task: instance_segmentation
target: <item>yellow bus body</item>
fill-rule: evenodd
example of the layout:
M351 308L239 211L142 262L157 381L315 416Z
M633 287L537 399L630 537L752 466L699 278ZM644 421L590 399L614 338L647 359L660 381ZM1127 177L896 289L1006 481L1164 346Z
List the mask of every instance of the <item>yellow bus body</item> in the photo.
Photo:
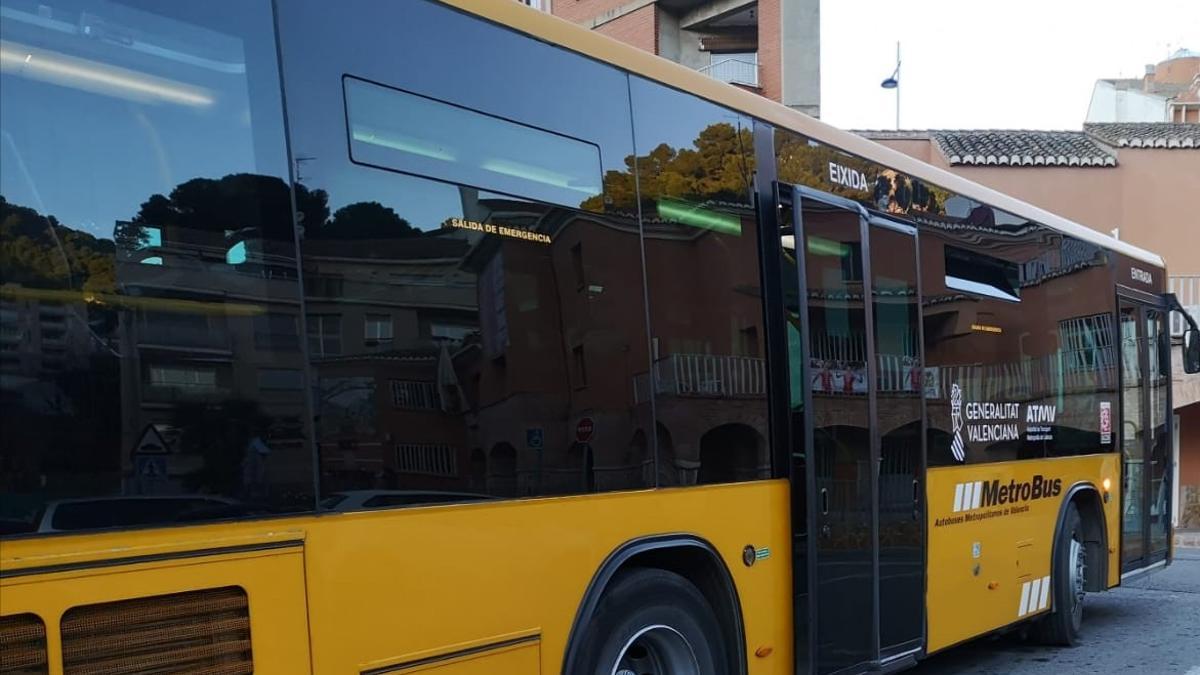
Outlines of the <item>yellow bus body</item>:
M228 585L243 587L249 597L255 673L353 673L411 663L416 673L422 659L462 652L461 658L438 662L432 673L559 672L572 622L587 587L606 557L625 542L651 533L692 533L712 543L734 578L744 619L749 673L792 673L791 556L787 481L777 480L743 484L351 513L115 533L4 541L0 561L2 614L36 613L46 623L52 674L62 672L57 624L65 610L82 605ZM770 556L747 567L741 558L745 545L770 549ZM40 568L64 570L50 573L22 574ZM511 646L472 653L472 649L507 644ZM770 648L768 657L755 657L759 648Z
M1112 453L1094 455L932 468L927 472L928 556L926 571L927 652L933 652L1051 610L1049 596L1044 607L1019 612L1026 585L1050 576L1052 549L1060 509L1064 497L1073 485L1089 485L1103 496L1105 480L1109 481L1110 496L1103 505L1107 538L1107 586L1112 587L1119 583L1119 455ZM954 510L957 486L997 480L1002 484L1027 482L1040 475L1048 479L1061 479L1061 492L1057 496L971 510ZM969 517L970 514L1000 514ZM1027 507L1028 511L1012 512Z

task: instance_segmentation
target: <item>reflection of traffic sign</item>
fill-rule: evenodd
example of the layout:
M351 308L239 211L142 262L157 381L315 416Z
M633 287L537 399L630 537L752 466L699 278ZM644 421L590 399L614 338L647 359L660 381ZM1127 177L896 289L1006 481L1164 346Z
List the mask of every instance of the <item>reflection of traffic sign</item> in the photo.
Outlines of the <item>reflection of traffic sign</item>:
M579 420L576 429L576 440L580 443L586 443L590 441L594 432L594 421L590 418L586 417Z
M542 428L535 427L525 429L526 441L526 446L530 449L534 449L539 450L544 448L544 431Z
M137 475L141 478L149 480L165 480L167 477L167 466L166 457L159 455L143 455L135 457L135 470Z
M146 427L137 443L133 446L132 455L144 455L167 454L169 451L169 446L155 426L151 424Z

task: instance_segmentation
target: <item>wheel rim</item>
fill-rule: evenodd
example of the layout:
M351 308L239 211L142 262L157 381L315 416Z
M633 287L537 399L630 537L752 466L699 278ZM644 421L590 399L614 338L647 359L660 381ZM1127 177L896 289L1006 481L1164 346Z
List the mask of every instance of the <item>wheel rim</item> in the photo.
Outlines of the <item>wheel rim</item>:
M1086 547L1077 539L1073 537L1070 544L1069 586L1072 594L1071 614L1077 621L1082 615L1082 609L1085 592L1086 566Z
M689 675L699 673L699 666L693 649L688 641L680 632L669 626L663 625L651 625L643 628L628 640L619 653L612 670L612 675Z

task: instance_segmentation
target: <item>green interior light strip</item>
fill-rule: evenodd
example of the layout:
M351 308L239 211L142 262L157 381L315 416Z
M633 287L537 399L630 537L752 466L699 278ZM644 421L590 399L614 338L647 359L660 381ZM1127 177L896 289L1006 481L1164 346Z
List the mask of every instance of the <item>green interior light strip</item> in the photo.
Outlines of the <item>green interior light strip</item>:
M694 227L740 236L742 232L740 220L737 216L722 213L709 209L697 204L679 201L662 199L656 202L658 216L663 219Z

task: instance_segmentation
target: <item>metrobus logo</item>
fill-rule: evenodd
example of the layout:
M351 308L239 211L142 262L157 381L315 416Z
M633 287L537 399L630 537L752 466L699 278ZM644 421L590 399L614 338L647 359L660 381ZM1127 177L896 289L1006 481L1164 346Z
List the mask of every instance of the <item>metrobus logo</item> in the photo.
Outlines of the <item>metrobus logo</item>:
M1007 483L1003 483L998 479L990 481L979 481L956 484L953 511L958 512L987 507L1030 501L1058 496L1061 492L1062 482L1061 478L1047 478L1039 474L1034 476L1031 480L1022 482L1011 480Z

